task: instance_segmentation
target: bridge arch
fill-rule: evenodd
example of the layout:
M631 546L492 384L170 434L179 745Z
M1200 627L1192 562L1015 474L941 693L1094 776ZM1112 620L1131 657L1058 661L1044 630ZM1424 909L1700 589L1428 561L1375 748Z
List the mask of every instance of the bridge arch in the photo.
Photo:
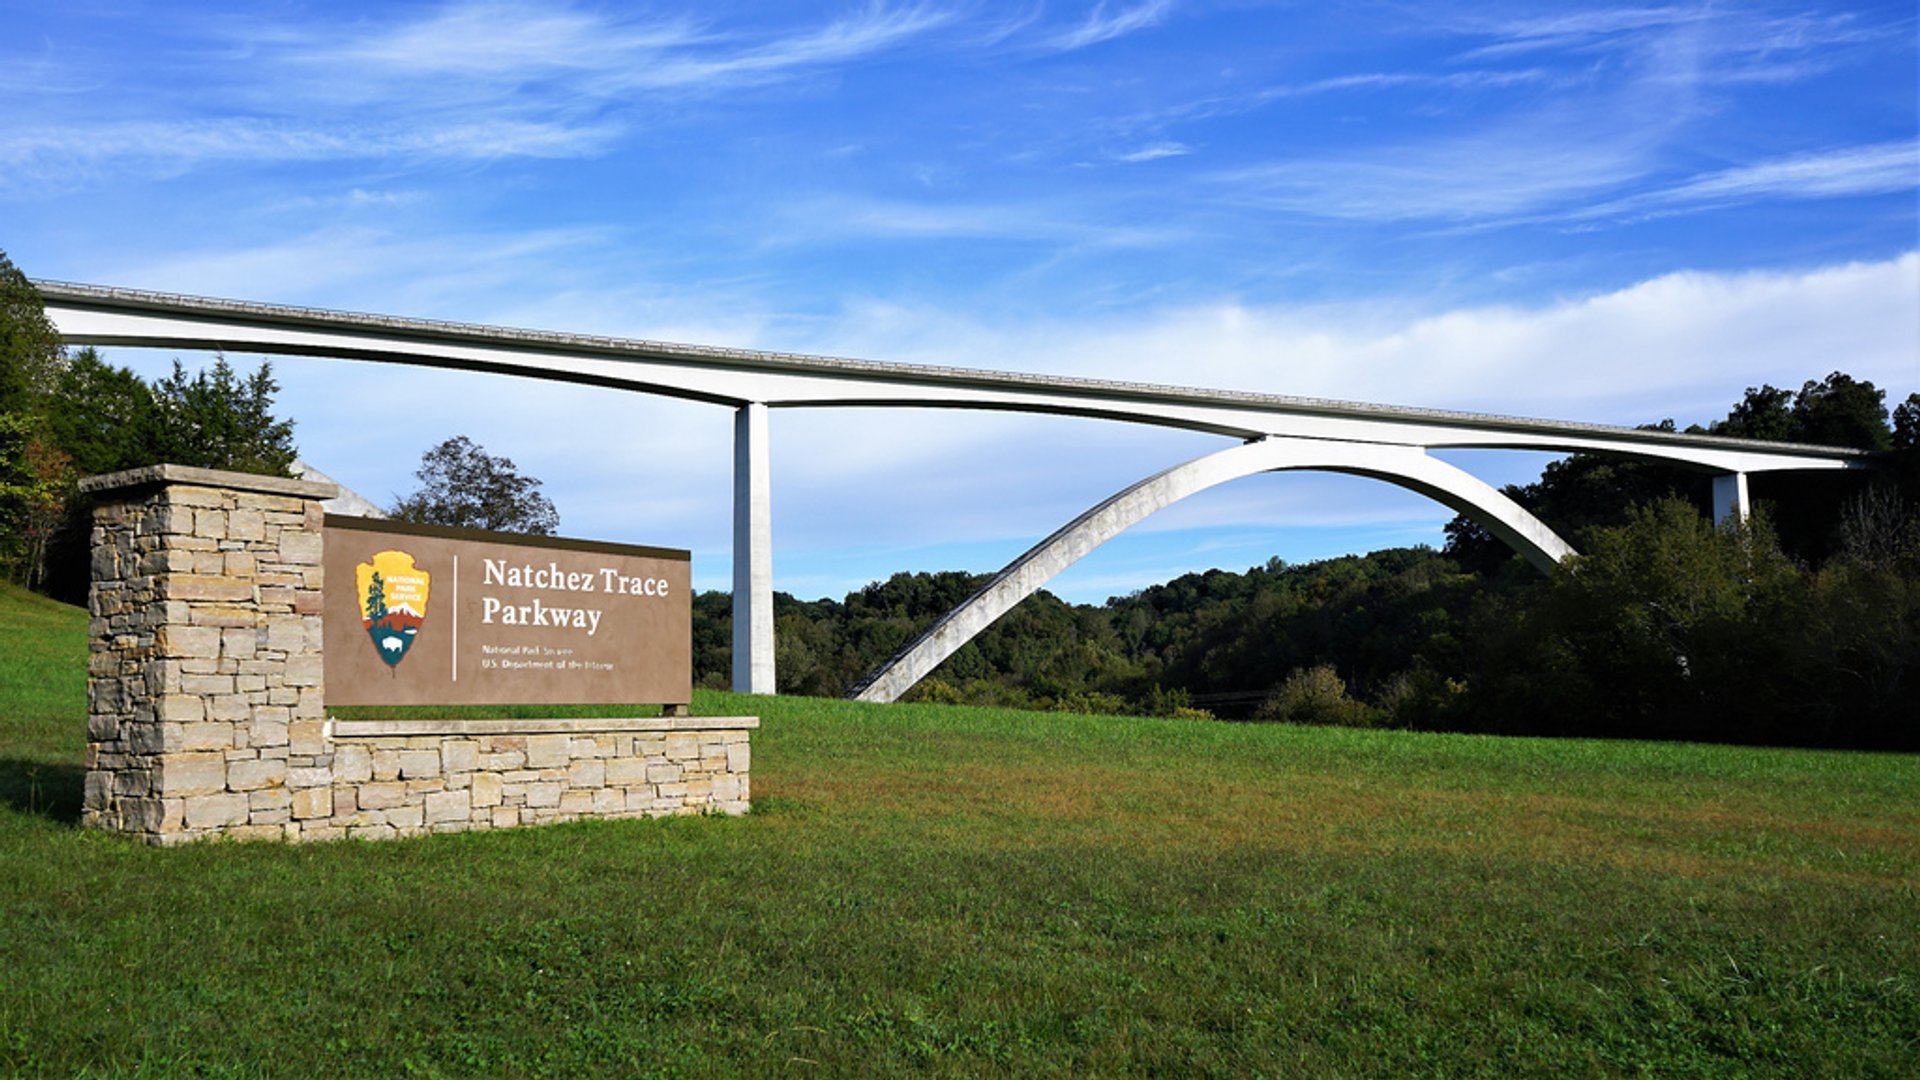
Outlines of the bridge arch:
M671 396L735 409L734 689L759 693L775 692L766 410L787 407L878 406L988 409L1097 418L1218 434L1271 446L1316 446L1327 460L1267 467L1330 469L1374 477L1422 492L1472 516L1539 564L1560 543L1529 518L1512 516L1492 489L1425 456L1428 449L1474 448L1593 452L1688 464L1713 472L1716 519L1746 513L1746 474L1783 469L1849 469L1874 467L1869 454L1844 448L1769 443L1708 435L1264 394L974 369L946 368L438 322L44 281L34 283L64 341L79 344L196 348L337 358L515 375ZM1194 481L1206 471L1194 462L1169 484Z
M1383 480L1425 495L1478 522L1545 572L1575 551L1544 523L1482 480L1413 446L1270 437L1201 456L1131 485L1085 512L1016 559L849 691L850 699L885 702L894 701L995 620L1101 544L1160 509L1226 481L1266 472L1301 470L1331 471Z

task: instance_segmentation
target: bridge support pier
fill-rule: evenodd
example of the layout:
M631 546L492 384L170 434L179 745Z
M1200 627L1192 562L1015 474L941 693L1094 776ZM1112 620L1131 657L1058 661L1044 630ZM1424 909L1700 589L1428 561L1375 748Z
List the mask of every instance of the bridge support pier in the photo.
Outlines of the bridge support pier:
M772 590L770 502L770 457L768 443L768 407L765 403L753 402L738 407L735 418L732 631L732 687L736 692L770 694L775 692L774 625Z
M1742 472L1715 475L1712 482L1712 495L1713 519L1717 527L1733 521L1746 521L1751 515L1747 474Z

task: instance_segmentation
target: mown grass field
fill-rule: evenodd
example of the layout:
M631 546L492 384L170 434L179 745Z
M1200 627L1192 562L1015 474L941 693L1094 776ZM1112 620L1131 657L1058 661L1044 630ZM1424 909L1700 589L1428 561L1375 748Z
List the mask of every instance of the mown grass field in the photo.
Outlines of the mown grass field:
M751 817L587 824L372 844L143 846L77 829L84 703L82 614L0 592L0 1075L1094 1075L1913 1076L1920 1068L1920 759L1894 756L1638 743L1508 740L702 695L699 712L758 712Z

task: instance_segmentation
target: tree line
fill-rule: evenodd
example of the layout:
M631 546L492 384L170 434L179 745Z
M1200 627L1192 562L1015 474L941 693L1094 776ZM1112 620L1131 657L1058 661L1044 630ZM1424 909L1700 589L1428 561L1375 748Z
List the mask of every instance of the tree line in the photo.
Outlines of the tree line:
M1494 733L1674 738L1757 743L1920 749L1920 514L1920 395L1910 395L1889 414L1880 388L1838 372L1793 391L1754 387L1710 433L1885 451L1877 473L1761 474L1751 478L1757 510L1749 521L1718 528L1708 519L1711 476L1681 467L1579 454L1551 463L1537 482L1505 489L1583 553L1547 577L1463 516L1448 524L1444 549L1404 548L1292 566L1278 560L1240 572L1210 569L1096 605L1068 603L1044 591L1030 597L954 654L908 695L912 699L1079 711ZM779 692L837 696L983 584L982 574L900 573L834 601L775 596ZM731 597L711 591L695 598L695 669L703 685L727 685Z

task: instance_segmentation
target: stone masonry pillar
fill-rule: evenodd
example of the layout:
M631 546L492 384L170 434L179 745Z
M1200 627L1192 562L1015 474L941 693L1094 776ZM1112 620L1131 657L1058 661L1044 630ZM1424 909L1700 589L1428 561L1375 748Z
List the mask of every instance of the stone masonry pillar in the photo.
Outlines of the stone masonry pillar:
M87 478L79 487L99 500L93 526L88 740L83 821L88 826L135 834L160 845L209 836L293 838L303 821L332 815L332 763L323 703L321 613L323 500L338 493L334 485L167 465Z

